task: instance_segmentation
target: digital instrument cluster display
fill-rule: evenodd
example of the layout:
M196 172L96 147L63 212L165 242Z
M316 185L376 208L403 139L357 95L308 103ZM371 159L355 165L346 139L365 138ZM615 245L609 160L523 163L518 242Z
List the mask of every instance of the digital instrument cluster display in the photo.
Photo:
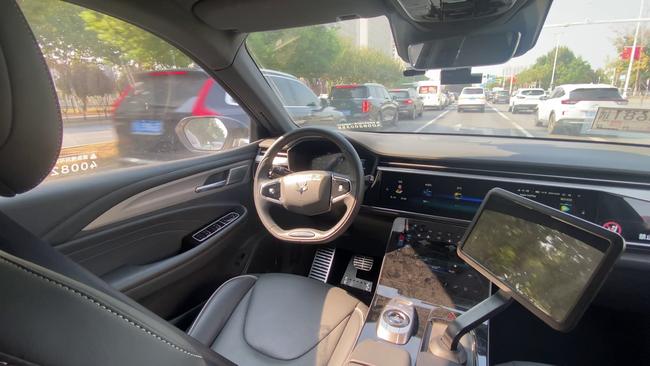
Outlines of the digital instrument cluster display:
M488 192L492 188L499 187L572 215L591 221L596 220L597 203L596 194L592 192L579 190L545 186L475 179L467 179L441 176L412 174L404 173L384 172L382 176L381 195L382 205L389 208L422 213L426 214L467 220L471 220Z

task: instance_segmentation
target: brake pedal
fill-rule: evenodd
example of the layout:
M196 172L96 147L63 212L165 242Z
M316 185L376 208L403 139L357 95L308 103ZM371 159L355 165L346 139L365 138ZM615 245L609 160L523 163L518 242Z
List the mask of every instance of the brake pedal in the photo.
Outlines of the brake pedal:
M314 257L308 277L322 282L326 283L330 273L334 258L335 252L335 248L326 248L322 249L318 249Z

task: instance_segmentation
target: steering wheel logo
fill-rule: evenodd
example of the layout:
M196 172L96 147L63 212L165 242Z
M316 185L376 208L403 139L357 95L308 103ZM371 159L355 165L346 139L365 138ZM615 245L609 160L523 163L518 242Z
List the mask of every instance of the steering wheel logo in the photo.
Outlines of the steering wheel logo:
M308 181L304 180L306 181L300 181L296 182L297 191L302 195L302 194L308 190Z

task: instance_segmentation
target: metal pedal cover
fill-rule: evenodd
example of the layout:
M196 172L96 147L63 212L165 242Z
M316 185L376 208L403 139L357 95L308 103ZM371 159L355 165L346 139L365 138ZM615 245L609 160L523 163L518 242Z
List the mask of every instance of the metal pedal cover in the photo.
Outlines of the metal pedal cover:
M328 277L333 263L335 252L335 248L326 248L317 250L311 266L310 272L308 277L322 282L327 282Z
M366 271L366 272L371 270L374 262L374 260L372 257L368 257L359 255L355 255L353 258L353 264L355 268L359 270Z
M359 270L354 263L355 258L352 258L348 264L346 270L342 279L341 284L362 290L368 292L372 291L373 282L363 279L357 277L357 273ZM372 264L370 264L371 269Z

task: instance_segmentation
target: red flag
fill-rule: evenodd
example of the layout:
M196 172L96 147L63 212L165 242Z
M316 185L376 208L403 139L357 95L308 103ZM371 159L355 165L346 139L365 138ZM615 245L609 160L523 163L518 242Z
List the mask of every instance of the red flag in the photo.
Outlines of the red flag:
M625 46L623 50L620 55L622 60L629 60L632 54L633 47L629 46ZM636 46L636 50L634 60L639 60L641 55L643 51L643 47L639 46Z

